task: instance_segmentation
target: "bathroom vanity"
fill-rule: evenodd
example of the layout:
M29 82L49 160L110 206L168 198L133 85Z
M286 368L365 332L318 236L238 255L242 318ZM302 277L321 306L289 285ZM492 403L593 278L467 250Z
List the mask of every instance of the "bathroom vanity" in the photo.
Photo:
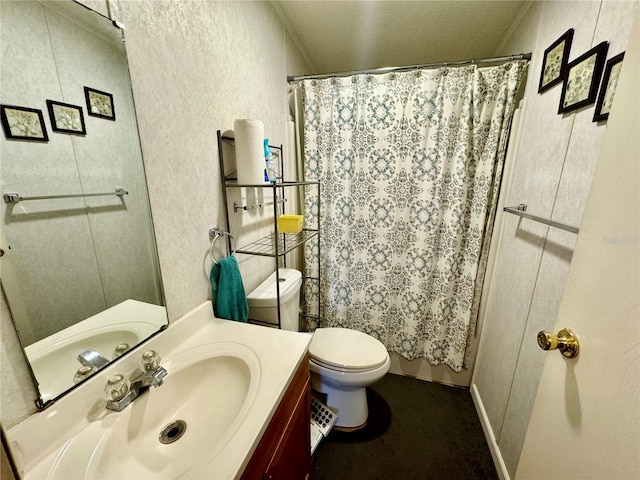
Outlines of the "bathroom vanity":
M308 347L312 337L308 335L213 318L211 302L206 302L148 341L126 353L123 358L104 368L45 410L29 417L8 432L9 447L23 479L120 478L305 479L310 471L310 449L309 422L310 408ZM120 411L106 410L105 387L109 378L116 374L134 379L142 353L154 349L161 357L161 365L168 373L161 385L142 394Z
M310 426L310 390L309 357L307 352L280 404L243 474L241 479L284 480L309 479L311 464L309 424Z

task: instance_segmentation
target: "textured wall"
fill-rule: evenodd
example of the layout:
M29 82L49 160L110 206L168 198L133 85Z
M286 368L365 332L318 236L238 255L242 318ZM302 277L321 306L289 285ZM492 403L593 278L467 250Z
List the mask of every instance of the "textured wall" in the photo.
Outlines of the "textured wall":
M631 26L632 10L638 7L636 2L534 2L531 8L497 54L501 55L517 51L533 51L526 93L526 108L522 123L522 140L516 156L514 180L509 186L505 205L527 203L529 213L576 225L580 223L605 127L592 122L593 106L563 115L557 115L561 84L542 94L537 93L543 50L569 28L575 29L570 61L604 40L610 41L608 59L625 50ZM503 226L500 250L497 254L493 282L491 287L473 381L480 396L509 474L514 476L546 353L537 347L536 335L539 330L552 330L555 323L576 239L576 235L506 214L501 219Z
M266 135L272 144L284 144L288 111L286 74L301 74L304 63L292 48L292 44L271 5L263 2L139 1L118 0L112 3L113 16L126 25L125 35L162 272L170 319L178 318L196 305L210 297L210 284L203 271L203 259L209 246L207 231L210 226L218 225L226 229L221 203L220 177L215 131L232 129L235 118L257 118L264 122ZM241 269L248 292L274 269L273 261L240 256ZM239 242L243 244L266 232L270 223L255 212L248 215L231 213L237 226L242 225Z
M27 364L24 358L24 354L11 320L4 294L0 289L0 366L0 387L2 398L0 405L0 418L3 429L7 430L28 416L36 411L35 400L38 396Z

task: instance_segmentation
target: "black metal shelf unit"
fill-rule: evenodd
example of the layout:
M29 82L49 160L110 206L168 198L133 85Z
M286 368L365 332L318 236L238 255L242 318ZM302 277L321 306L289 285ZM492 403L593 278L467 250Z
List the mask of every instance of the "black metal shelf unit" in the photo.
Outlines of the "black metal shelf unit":
M225 175L225 169L223 149L223 142L234 148L235 144L234 137L224 136L218 129L217 137L224 209L227 226L227 230L232 234L229 214L231 210L236 213L269 206L273 206L273 229L272 233L248 244L235 248L235 253L258 256L271 257L275 259L278 328L281 328L279 262L286 268L286 255L313 239L320 236L318 228L305 228L298 234L279 232L277 222L278 215L285 213L286 195L287 190L313 186L317 187L318 205L320 197L320 186L318 181L284 181L284 163L282 146L270 146L271 150L277 153L279 160L279 174L277 183L243 184L237 182L237 172ZM239 205L235 202L230 210L227 189L256 188L272 191L273 201L248 205ZM319 243L319 237L317 243L316 262L316 276L303 276L303 282L313 281L319 282L320 272ZM303 317L319 319L320 311L320 298L318 294L317 305L317 315L302 313ZM272 325L256 319L249 319L258 324ZM231 239L227 238L229 250L232 252ZM318 216L316 224L319 228L320 216L318 211Z

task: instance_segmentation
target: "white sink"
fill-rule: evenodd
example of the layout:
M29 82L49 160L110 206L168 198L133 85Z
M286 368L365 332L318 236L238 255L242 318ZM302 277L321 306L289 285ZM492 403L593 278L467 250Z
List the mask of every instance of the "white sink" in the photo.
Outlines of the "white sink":
M220 342L190 349L175 355L164 364L169 373L160 387L150 389L121 412L111 412L70 438L59 451L47 475L51 479L153 479L180 478L198 470L216 456L245 416L254 401L259 383L260 363L255 353L245 346L236 343ZM164 428L166 441L178 438L173 443L162 444L159 437Z
M8 432L10 449L23 479L166 479L170 478L231 479L240 477L307 350L311 339L308 335L213 318L211 303L206 302L116 362L105 367L44 411L31 416ZM163 384L142 394L120 412L107 410L104 389L108 378L118 372L131 377L143 352L154 349L162 358L161 364L168 372ZM163 432L172 443L162 443L159 438ZM181 437L182 427L179 420L187 427Z

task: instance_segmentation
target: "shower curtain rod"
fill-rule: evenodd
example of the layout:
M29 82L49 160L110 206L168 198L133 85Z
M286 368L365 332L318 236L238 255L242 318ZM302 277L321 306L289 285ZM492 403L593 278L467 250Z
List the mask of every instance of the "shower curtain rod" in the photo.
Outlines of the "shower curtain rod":
M381 68L326 74L295 76L287 76L287 82L294 82L309 79L322 79L338 77L346 77L358 74L380 74L399 71L403 71L416 69L437 68L451 66L459 66L486 63L496 63L517 60L530 60L532 56L531 52L514 55L499 57L467 60L452 62L446 62L395 67L387 67Z

